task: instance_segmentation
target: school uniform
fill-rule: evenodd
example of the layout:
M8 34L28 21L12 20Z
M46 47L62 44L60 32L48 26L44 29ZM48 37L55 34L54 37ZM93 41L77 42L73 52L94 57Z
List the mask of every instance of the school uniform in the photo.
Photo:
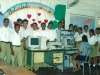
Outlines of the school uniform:
M56 28L55 31L60 29ZM61 30L64 30L62 27Z
M97 52L96 56L100 56L100 34L98 35L96 35L98 43L97 48Z
M0 58L4 59L5 55L6 56L6 60L9 64L10 63L11 57L11 53L10 44L10 40L12 32L12 29L9 27L2 26L0 29L0 33L1 47Z
M32 28L28 27L27 27L26 31L23 27L20 27L20 31L19 31L21 34L22 38L26 38L27 36L31 36ZM24 43L25 42L21 42L21 48L22 54L23 66L25 65L25 53L26 53L23 47Z
M37 37L41 36L40 30L32 30L31 36Z
M47 41L49 38L49 32L46 30L40 30L40 32L41 36L46 37Z
M96 51L98 49L94 46L97 41L97 38L94 34L91 38L89 35L88 40L88 42L90 45L92 49L92 52L91 57L95 57L96 55Z
M49 41L55 41L56 38L57 40L57 35L55 30L51 30L49 29L47 30L49 34Z
M88 37L89 36L89 32L85 32L84 30L83 35L86 35Z
M21 42L22 38L20 33L18 33L15 31L14 30L11 37L12 47L13 47L14 55L12 55L12 65L15 66L16 66L15 60L17 60L18 64L18 66L23 66L22 61L22 57L21 46Z
M74 38L76 42L81 41L82 41L82 38L83 34L81 33L80 35L77 31L74 36ZM76 48L79 48L80 44L81 43L76 43Z

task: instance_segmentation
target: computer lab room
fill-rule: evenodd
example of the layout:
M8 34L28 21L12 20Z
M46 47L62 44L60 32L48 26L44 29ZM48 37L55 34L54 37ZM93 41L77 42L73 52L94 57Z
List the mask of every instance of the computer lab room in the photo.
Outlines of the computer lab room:
M0 75L100 75L100 0L0 0Z

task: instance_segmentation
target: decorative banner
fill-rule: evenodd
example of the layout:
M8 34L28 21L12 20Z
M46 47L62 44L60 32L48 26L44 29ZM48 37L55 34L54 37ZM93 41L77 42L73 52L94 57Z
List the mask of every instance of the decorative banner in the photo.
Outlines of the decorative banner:
M93 17L85 16L81 15L77 15L71 14L70 17L70 24L77 25L78 27L82 27L82 29L84 25L88 25L89 29L94 29L95 22L95 18Z
M12 24L12 28L16 22L17 19L19 18L24 19L28 19L29 23L28 27L29 25L30 27L33 22L37 22L40 29L40 24L43 22L47 23L45 24L47 25L49 21L52 21L50 20L54 21L55 19L54 14L54 10L51 8L47 6L40 3L30 2L22 2L24 3L20 3L13 6L6 11L4 13L5 16L9 18L12 22L13 26Z

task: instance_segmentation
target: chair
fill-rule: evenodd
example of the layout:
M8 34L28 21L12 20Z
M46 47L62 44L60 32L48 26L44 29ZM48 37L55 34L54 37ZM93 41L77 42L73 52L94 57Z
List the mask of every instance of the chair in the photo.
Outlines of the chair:
M86 57L84 61L76 60L76 62L80 62L83 66L83 75L84 75L84 63L88 63L89 64L90 56L92 52L92 48L87 48ZM90 65L89 66L90 73L91 75L91 70ZM73 69L74 71L74 68Z

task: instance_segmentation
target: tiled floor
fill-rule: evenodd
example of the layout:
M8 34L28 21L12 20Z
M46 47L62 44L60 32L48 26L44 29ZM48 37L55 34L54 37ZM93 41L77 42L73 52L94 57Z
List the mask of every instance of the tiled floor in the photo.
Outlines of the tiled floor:
M82 70L78 71L79 72L72 73L72 69L64 69L64 72L62 74L61 70L57 69L55 70L52 68L41 68L37 71L32 71L34 72L38 75L82 75ZM100 67L98 67L98 66L94 68L92 67L91 66L92 74L89 73L89 70L87 64L85 64L85 74L83 75L100 75Z

